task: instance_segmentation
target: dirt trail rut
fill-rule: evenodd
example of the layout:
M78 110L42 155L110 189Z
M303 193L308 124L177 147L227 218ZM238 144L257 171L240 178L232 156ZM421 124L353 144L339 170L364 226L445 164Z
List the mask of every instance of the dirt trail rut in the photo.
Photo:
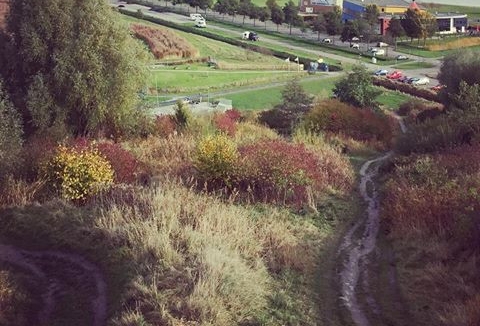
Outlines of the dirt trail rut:
M45 265L54 261L62 262L70 267L61 272L73 274L72 276L81 280L83 286L90 286L94 288L95 292L90 299L92 318L91 326L100 326L105 325L107 314L107 287L103 276L99 268L82 257L78 255L65 253L54 251L30 251L17 248L13 246L0 244L0 260L8 263L22 269L31 274L33 278L37 279L43 284L45 284L42 296L43 305L38 314L38 319L41 324L47 325L55 309L56 302L61 286L61 281L52 276Z

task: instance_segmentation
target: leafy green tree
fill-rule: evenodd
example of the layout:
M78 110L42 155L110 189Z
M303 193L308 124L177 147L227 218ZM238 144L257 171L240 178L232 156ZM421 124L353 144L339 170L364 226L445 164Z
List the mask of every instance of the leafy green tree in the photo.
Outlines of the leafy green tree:
M397 41L398 37L401 37L405 35L405 31L402 26L401 22L398 18L394 17L392 17L386 31L387 34L393 38L395 45L395 51L397 48Z
M297 79L295 78L288 82L284 89L282 91L282 102L280 105L281 108L291 110L299 110L299 108L310 107L313 101L312 97L307 94Z
M342 30L341 37L341 41L343 42L351 40L353 37L358 36L358 32L356 28L356 27L352 21L347 21L344 25Z
M326 12L324 15L325 20L326 24L326 32L330 35L336 35L340 34L343 26L342 21L342 12L340 8L341 7L335 6L334 10L330 12Z
M320 40L320 33L325 32L326 30L326 22L324 17L323 14L320 14L316 16L315 20L313 20L312 25L312 30L316 32L317 32L317 39Z
M270 8L271 12L271 18L272 22L276 24L278 32L279 27L285 20L285 16L280 6L277 5Z
M472 86L476 84L480 84L480 51L476 50L464 50L446 56L443 60L438 76L439 82L446 86L441 92L440 95L444 104L448 107L452 104L459 105L458 100L455 100L460 91L460 85L462 81L467 85Z
M363 18L366 22L368 27L363 33L365 35L367 43L371 43L370 42L371 37L375 35L377 32L376 33L376 28L378 25L379 14L379 9L376 4L371 4L366 6L365 11L363 14Z
M256 20L260 18L260 15L262 8L254 4L252 4L249 9L248 15L250 19L252 19L254 22L254 28L256 25Z
M137 112L136 106L139 91L144 82L146 53L140 43L133 39L127 26L119 22L117 16L103 0L49 0L29 2L21 0L11 0L10 5L10 14L7 21L7 36L0 45L1 56L5 61L0 63L5 81L15 107L19 109L29 132L40 129L46 131L51 130L56 126L76 135L83 135L100 132L111 134L118 134L130 129L134 123L133 118Z
M404 17L405 18L401 19L401 24L407 36L410 37L412 43L413 38L420 38L421 34L421 25L420 21L419 10L409 8L405 13Z
M298 18L298 7L292 0L288 0L290 1L284 5L283 10L285 21L289 26L289 34L291 34L292 30L292 24L293 26Z
M239 1L238 10L238 14L243 16L242 25L244 25L246 16L250 14L251 13L251 9L253 5L251 1L252 0L241 0Z
M261 7L259 11L259 20L264 23L264 26L266 30L266 23L271 17L271 12L269 8L267 7Z
M16 164L18 164L18 158L22 145L22 128L20 115L16 111L3 88L3 84L0 79L0 185L3 181L3 178L10 172L11 172Z
M362 108L369 108L374 109L378 108L378 103L375 98L382 93L373 87L371 76L364 65L357 65L353 67L351 72L349 73L336 83L333 91L336 97L341 101Z

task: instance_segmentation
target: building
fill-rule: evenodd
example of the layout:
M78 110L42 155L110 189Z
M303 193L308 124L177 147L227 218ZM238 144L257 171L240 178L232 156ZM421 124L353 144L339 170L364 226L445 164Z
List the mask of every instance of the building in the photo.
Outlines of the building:
M4 28L5 26L6 15L7 15L9 8L9 0L0 0L0 28Z
M467 32L468 26L468 18L466 14L450 13L436 13L433 14L437 21L438 29L439 34L448 34L463 33ZM398 19L401 19L403 15L380 15L379 20L379 34L386 35L386 31L392 18L395 17Z
M331 11L333 11L334 7L337 6L342 7L342 0L299 0L299 15L303 17L306 20L313 18L319 14Z
M414 2L409 2L405 0L344 0L343 3L342 17L343 21L347 21L356 19L362 15L365 11L368 5L376 5L379 9L381 15L391 15L402 14L410 7L412 3L419 9L418 5Z

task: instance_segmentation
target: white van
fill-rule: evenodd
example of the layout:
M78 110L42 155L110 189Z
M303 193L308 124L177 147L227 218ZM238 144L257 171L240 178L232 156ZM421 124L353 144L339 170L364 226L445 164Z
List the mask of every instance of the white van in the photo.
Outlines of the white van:
M196 27L205 28L206 28L206 22L203 18L201 19L196 20L195 25Z
M199 19L203 19L202 15L198 13L194 13L190 14L190 20L195 21Z

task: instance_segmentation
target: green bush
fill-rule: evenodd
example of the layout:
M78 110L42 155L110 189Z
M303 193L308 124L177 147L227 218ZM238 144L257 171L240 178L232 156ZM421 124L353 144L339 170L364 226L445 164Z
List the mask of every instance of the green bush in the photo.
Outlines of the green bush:
M114 174L111 166L107 160L99 154L98 149L70 149L64 146L60 145L52 159L43 166L43 174L56 190L60 192L63 197L70 200L82 200L97 193L101 190L106 188L112 184Z

